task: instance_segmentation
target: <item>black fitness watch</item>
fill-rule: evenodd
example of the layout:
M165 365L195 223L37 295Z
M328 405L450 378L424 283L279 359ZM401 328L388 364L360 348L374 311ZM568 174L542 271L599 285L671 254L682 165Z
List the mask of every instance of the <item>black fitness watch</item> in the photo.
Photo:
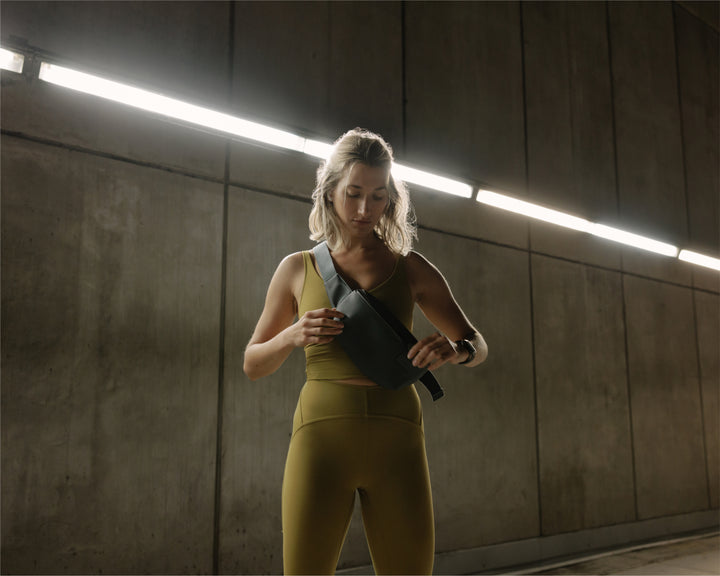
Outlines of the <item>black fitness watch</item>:
M469 363L475 358L476 354L476 349L470 341L466 339L462 339L455 342L458 347L468 352L468 357L463 361L457 364L461 365Z

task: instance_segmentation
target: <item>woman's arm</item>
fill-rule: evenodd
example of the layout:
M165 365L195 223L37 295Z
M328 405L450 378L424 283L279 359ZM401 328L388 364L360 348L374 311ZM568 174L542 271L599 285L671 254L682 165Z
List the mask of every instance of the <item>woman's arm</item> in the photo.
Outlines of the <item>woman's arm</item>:
M297 313L297 303L304 279L304 266L302 253L295 253L285 258L278 267L269 285L264 308L254 332L245 350L243 370L252 381L273 373L282 365L294 348L304 346L311 343L327 343L342 331L342 322L333 319L343 317L340 312L327 309L314 310L306 313L297 322L293 322Z
M475 359L463 365L467 367L475 366L486 360L488 353L487 344L480 333L473 327L455 300L446 280L437 268L418 253L412 252L407 256L406 265L411 288L414 298L427 318L440 332L424 338L411 348L408 355L415 365L426 367L433 370L446 363L460 364L466 361L470 354L463 348L457 345L457 341L465 339L470 341L476 351Z

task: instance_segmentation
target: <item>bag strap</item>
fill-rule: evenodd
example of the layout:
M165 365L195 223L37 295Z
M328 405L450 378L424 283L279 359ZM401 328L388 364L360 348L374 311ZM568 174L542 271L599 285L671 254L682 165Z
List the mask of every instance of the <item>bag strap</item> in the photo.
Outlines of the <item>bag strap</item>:
M327 293L333 307L337 305L341 299L352 291L352 290L342 277L337 272L335 268L326 242L324 241L316 246L313 250L320 274L324 282Z
M337 305L340 300L352 290L342 277L338 274L334 266L327 243L325 241L315 246L313 250L320 274L324 282L327 293L333 307ZM411 347L417 340L414 336L383 303L365 291L366 296L368 296L374 307L383 318L404 341ZM434 375L428 370L420 379L436 401L443 396L444 392Z

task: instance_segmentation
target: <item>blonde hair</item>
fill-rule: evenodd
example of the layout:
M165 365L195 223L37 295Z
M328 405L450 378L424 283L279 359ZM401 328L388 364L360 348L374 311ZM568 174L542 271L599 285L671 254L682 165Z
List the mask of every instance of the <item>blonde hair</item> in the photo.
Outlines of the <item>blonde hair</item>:
M374 230L375 235L382 240L393 253L405 255L411 250L413 240L417 237L415 221L406 185L392 176L391 169L393 160L392 149L379 135L357 128L346 133L337 140L328 159L321 164L317 171L317 183L312 195L313 203L309 218L310 238L318 242L326 240L331 250L343 242L342 229L332 204L332 195L343 178L355 164L386 168L389 172L388 195L388 203L386 208Z

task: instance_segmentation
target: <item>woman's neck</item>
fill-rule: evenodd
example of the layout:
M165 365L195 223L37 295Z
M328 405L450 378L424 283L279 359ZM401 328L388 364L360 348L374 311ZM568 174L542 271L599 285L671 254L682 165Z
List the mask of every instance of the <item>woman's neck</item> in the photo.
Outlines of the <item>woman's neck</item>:
M334 252L347 253L353 253L357 254L377 251L386 248L384 242L374 234L371 236L360 238L347 238L339 242L334 251Z

